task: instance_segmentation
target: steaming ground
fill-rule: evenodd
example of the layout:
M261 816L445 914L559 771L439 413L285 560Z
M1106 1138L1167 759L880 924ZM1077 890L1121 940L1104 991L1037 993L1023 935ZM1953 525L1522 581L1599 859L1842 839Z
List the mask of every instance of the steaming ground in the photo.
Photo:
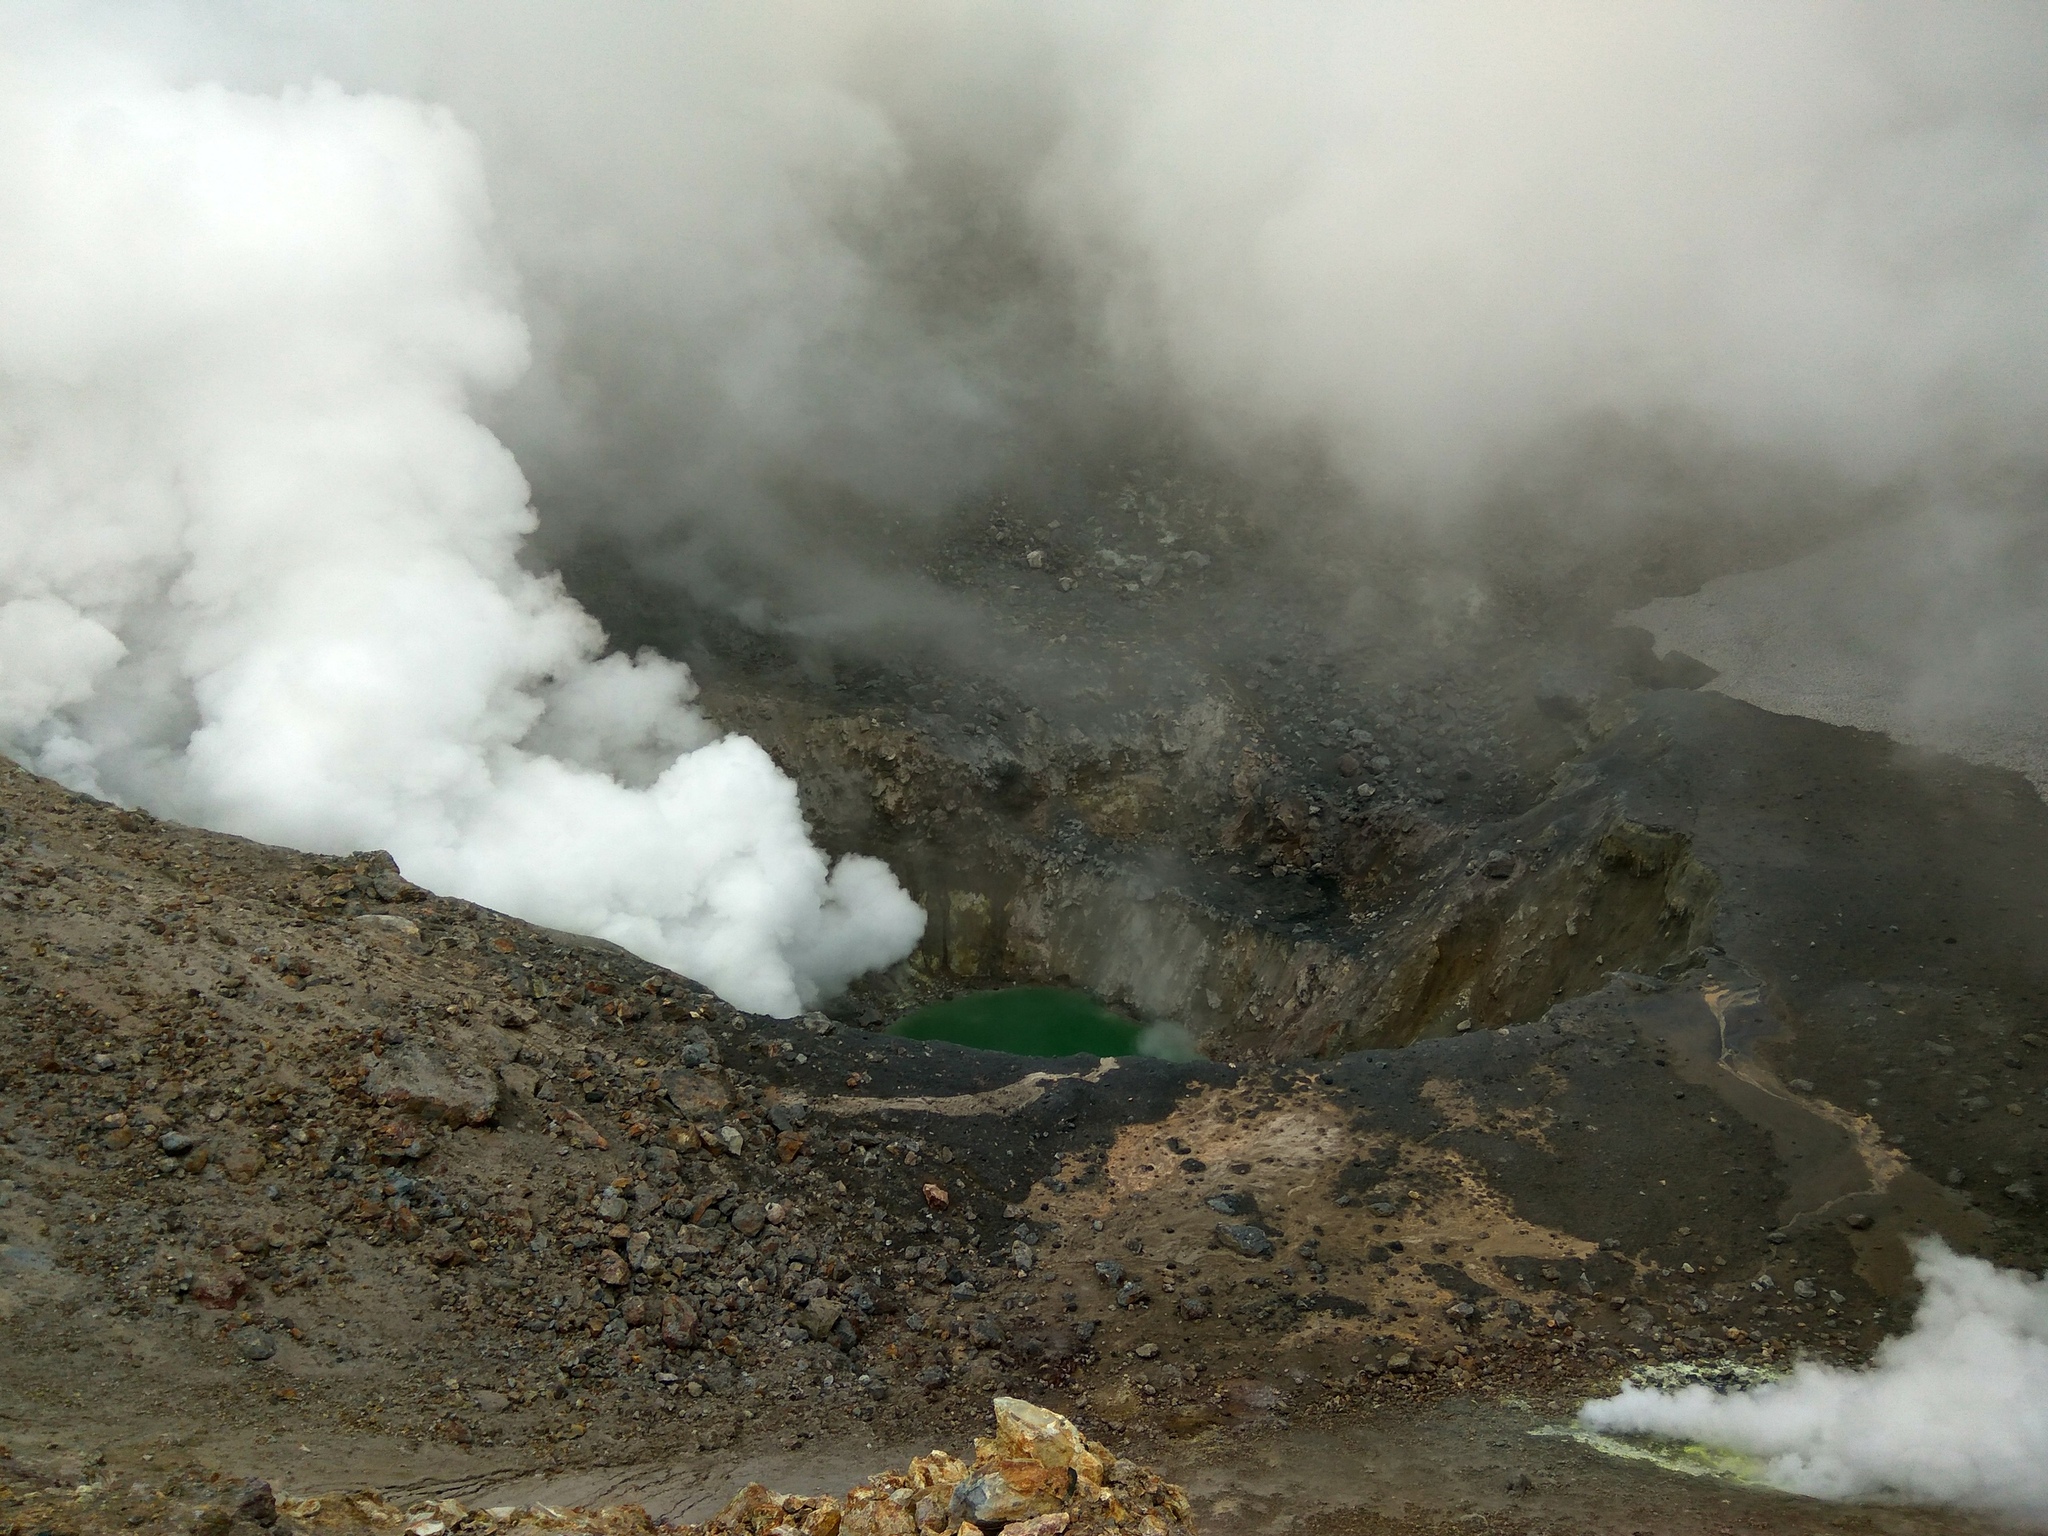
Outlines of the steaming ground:
M0 269L0 745L73 786L229 831L314 848L387 847L418 877L553 926L605 937L693 975L748 1008L786 1015L908 951L924 916L874 860L828 861L810 844L793 786L753 742L720 734L695 709L688 671L658 656L605 655L602 630L558 585L518 563L534 518L512 455L467 413L469 396L513 381L526 361L526 335L484 241L489 213L473 141L441 110L322 86L266 96L164 85L131 62L51 51L13 61L0 112L0 196L10 234Z
M1787 1094L1742 1043L1768 1027L1755 974L1628 975L1527 1025L1305 1063L1041 1062L734 1013L694 984L621 954L409 887L375 859L317 859L125 813L0 766L0 1397L15 1417L0 1514L33 1531L193 1530L243 1476L264 1476L293 1496L383 1486L397 1503L452 1496L471 1505L643 1502L657 1513L707 1512L753 1477L799 1486L866 1441L943 1445L984 1424L993 1392L1045 1401L1189 1480L1209 1530L1308 1511L1332 1535L1742 1528L1806 1534L1874 1517L1762 1488L1682 1478L1532 1434L1645 1357L1715 1364L1864 1358L1886 1326L1888 1252L1921 1222L1982 1239L1984 1215L2029 1247L2041 1240L2038 1209L1933 1188L1919 1167L2030 1153L2035 1125L2001 1112L1947 1133L1919 1113L1997 1059L1967 1030L1952 1057L1901 1082L1881 1124L1912 1150L1872 1158L1823 1070L1820 1094ZM1734 739L1745 716L1781 738L1868 740L1691 694L1649 703L1692 705L1593 769L1637 795L1674 742ZM1974 1536L1983 1526L1952 1510L1876 1514L1898 1536ZM1763 916L1774 934L1819 926L1781 894ZM1801 1010L1798 1046L1825 1049L1842 1031ZM1983 863L1966 823L1942 839L1958 867ZM1798 851L1839 847L1826 802ZM1783 765L1750 751L1744 778L1783 783ZM2009 1072L2031 1094L2048 1066L2038 1054ZM2043 847L2041 823L2007 839Z
M1916 1272L1925 1292L1911 1331L1883 1343L1866 1369L1802 1363L1786 1380L1728 1395L1701 1384L1666 1394L1635 1385L1581 1410L1581 1421L1598 1430L1707 1442L1759 1458L1768 1481L1787 1490L1832 1499L1886 1497L1987 1509L2038 1520L2048 1515L2048 1289L2036 1278L1953 1253L1936 1238L1919 1245Z

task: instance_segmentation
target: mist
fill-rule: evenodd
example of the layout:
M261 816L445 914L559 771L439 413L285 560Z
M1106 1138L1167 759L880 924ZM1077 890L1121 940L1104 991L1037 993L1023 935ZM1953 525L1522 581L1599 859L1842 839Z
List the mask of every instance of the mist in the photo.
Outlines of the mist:
M1911 567L1894 606L1943 619L1896 630L1905 691L1962 718L2040 664L2023 642L2033 582L1981 579L2013 549L2032 559L2048 379L2048 16L2023 5L1158 6L447 4L354 6L34 4L6 12L3 487L0 491L0 733L23 760L96 792L303 847L387 843L416 877L547 922L601 933L781 1013L909 950L919 916L873 862L828 863L807 839L794 788L750 742L718 734L674 660L609 653L601 624L549 573L588 550L753 626L836 640L971 638L975 614L918 569L915 538L982 497L1016 492L1055 505L1085 468L1161 442L1192 463L1313 468L1337 490L1264 507L1281 551L1345 541L1362 585L1396 533L1469 581L1416 581L1482 622L1501 566L1597 566L1626 545L1700 546L1674 585L1914 518L1941 529L1988 517L2015 534ZM1991 601L1920 602L1961 585Z
M491 415L535 481L546 549L617 539L643 568L765 623L830 632L909 623L943 604L878 552L878 529L930 521L999 490L1058 496L1062 472L1152 442L1261 475L1280 457L1325 466L1345 495L1276 507L1283 544L1342 532L1368 564L1376 533L1421 534L1445 563L1479 568L1502 536L1596 560L1618 540L1721 540L1759 528L1770 550L1796 554L1859 526L1913 514L2034 518L2047 381L2042 252L2048 241L2048 25L2036 8L1871 6L1430 7L868 6L746 9L516 5L387 10L393 25L318 46L342 73L450 105L479 136L536 339L537 365ZM1919 643L1934 671L1962 640L1931 630Z
M2036 1277L1952 1253L1937 1239L1927 1239L1916 1250L1916 1274L1924 1291L1910 1332L1883 1342L1866 1369L1801 1363L1782 1381L1727 1395L1701 1384L1668 1393L1633 1386L1581 1409L1580 1421L1599 1431L1702 1442L1758 1458L1764 1479L1779 1488L1823 1498L1890 1498L1964 1506L2035 1519L2048 1516L2048 1287Z

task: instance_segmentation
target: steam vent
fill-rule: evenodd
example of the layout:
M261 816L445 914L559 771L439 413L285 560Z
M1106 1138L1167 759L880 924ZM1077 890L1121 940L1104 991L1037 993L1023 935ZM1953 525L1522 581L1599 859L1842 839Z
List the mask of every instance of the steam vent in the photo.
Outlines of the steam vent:
M2048 524L2048 10L2003 4L1187 6L378 0L349 12L79 4L0 7L0 1536L648 1536L1403 1536L2048 1529Z

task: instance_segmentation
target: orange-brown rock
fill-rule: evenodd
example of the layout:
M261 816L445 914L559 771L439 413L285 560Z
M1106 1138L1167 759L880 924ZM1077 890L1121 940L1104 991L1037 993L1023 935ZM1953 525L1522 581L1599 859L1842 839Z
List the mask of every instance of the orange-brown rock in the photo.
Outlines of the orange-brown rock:
M879 1473L838 1500L789 1497L752 1484L703 1526L684 1529L687 1536L989 1536L1000 1529L1006 1536L1192 1536L1190 1509L1183 1491L1084 1437L1065 1417L1019 1399L996 1398L997 1435L979 1440L972 1465L937 1450L914 1460L906 1470Z

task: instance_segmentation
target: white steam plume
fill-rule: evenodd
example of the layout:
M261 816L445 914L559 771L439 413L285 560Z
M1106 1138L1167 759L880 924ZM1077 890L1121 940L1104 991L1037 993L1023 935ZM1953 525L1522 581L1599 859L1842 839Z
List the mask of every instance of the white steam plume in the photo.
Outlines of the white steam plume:
M1725 1396L1702 1384L1667 1393L1633 1386L1581 1409L1581 1422L1609 1434L1646 1434L1719 1446L1761 1459L1767 1480L1787 1490L1824 1498L1885 1497L1980 1508L2033 1519L2048 1519L2048 1285L2028 1275L1955 1254L1934 1238L1916 1249L1917 1275L1925 1289L1910 1333L1886 1341L1864 1370L1803 1363L1782 1381Z
M445 110L324 85L265 94L166 83L135 63L17 36L0 67L0 628L0 746L69 783L221 829L312 848L389 847L417 880L541 922L606 937L700 979L740 1006L785 1015L910 949L924 917L876 860L827 861L809 841L794 787L753 741L718 734L694 708L689 673L661 657L605 655L598 623L517 557L535 520L513 455L470 415L470 394L508 387L527 364L527 337L485 238L490 214L476 145Z

